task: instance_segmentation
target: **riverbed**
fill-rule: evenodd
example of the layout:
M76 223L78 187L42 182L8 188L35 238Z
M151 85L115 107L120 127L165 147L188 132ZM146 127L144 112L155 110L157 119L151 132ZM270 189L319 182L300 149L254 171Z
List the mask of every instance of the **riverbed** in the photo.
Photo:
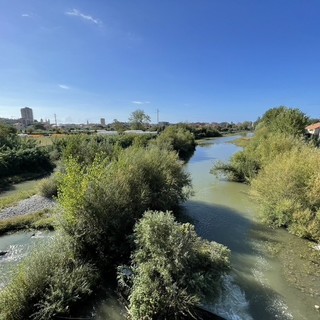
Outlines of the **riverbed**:
M221 299L215 303L207 303L206 308L227 319L247 320L254 319L261 320L278 319L282 320L295 319L315 320L320 318L320 314L316 311L314 306L320 303L320 276L304 271L304 256L309 248L309 243L292 235L281 229L273 230L259 223L256 206L248 195L249 188L247 185L220 180L211 174L210 170L215 162L219 160L228 160L233 154L242 149L229 142L239 137L234 136L203 140L197 147L195 153L186 166L186 170L191 174L195 194L183 206L183 221L189 221L194 224L199 235L211 241L217 241L229 247L232 251L231 259L232 267L232 272L224 278L224 290L221 294ZM0 258L0 269L1 273L0 282L3 286L15 265L25 257L35 242L39 241L44 234L40 234L32 238L30 233L20 233L0 237L0 250L7 250L8 254ZM112 297L99 308L97 319L125 319L121 314L122 309ZM298 273L294 268L300 268Z

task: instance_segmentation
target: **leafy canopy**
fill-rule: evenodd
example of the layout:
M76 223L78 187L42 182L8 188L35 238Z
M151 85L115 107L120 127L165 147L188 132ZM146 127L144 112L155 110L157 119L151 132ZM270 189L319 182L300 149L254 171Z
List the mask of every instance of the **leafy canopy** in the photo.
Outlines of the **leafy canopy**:
M134 111L130 114L129 121L131 124L131 128L135 130L143 130L147 127L145 126L151 122L151 120L150 116L146 114L143 110L139 109L138 109Z
M302 112L298 109L289 108L284 106L279 106L281 107L269 109L262 117L257 129L264 127L268 129L268 131L275 133L279 133L295 135L299 135L303 134L308 123L308 117Z

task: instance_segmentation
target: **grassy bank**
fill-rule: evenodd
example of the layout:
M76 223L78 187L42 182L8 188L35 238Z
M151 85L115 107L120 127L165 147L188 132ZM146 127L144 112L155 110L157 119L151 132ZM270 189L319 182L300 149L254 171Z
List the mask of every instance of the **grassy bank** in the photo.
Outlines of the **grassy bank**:
M0 235L2 235L9 232L13 232L21 230L32 229L47 229L51 230L54 229L54 219L50 210L45 210L31 214L19 216L3 220L0 220Z
M28 190L20 191L19 191L16 193L7 197L0 198L0 210L17 205L20 201L27 199L38 193L38 187L36 186Z
M245 148L246 147L249 145L251 138L249 137L244 137L237 139L230 142L231 143L237 146Z

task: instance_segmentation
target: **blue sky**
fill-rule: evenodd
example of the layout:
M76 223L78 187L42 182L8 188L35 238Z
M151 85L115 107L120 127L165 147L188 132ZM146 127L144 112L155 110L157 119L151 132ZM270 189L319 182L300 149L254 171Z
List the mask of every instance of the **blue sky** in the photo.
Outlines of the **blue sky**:
M33 109L35 118L54 118L55 112L59 122L97 122L104 116L109 123L115 119L126 122L131 112L138 108L143 109L156 122L156 109L160 110L160 120L174 122L186 121L191 122L199 121L210 122L255 120L269 108L283 105L298 108L312 117L319 117L320 103L320 0L110 0L0 0L0 117L20 117L20 107L28 106Z

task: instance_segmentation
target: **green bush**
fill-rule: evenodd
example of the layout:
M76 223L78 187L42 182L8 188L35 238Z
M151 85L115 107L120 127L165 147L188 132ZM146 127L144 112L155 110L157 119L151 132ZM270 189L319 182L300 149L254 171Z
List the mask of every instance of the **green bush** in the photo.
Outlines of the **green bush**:
M60 239L45 244L33 252L19 267L8 286L3 289L0 293L0 318L8 320L22 320L29 319L40 320L51 319L58 315L63 316L68 316L79 304L80 298L88 297L92 292L92 288L96 278L95 271L91 265L75 260L71 248L66 241Z
M217 137L221 137L222 135L217 129L210 127L206 126L206 127L193 128L189 128L192 129L190 131L194 134L195 138L195 139L199 139Z
M265 128L269 131L275 133L298 136L304 135L305 131L305 128L308 124L308 117L298 109L290 108L283 106L276 108L272 108L267 111L262 117L258 125L258 129Z
M47 151L38 147L32 148L9 149L0 151L0 177L6 177L23 173L28 172L36 172L43 171L47 172L52 170L54 166Z
M229 180L241 182L250 182L258 173L262 168L279 155L283 154L294 148L299 148L303 147L305 143L303 139L289 135L277 133L271 133L264 129L260 129L250 141L245 149L237 153L231 158L229 163L217 162L211 172L220 175L226 175Z
M187 160L193 154L196 145L194 135L188 130L182 127L176 126L169 126L164 130L156 140L156 144L161 148L172 150L176 151L181 159Z
M219 162L212 168L212 173L219 175L226 175L228 179L240 182L250 182L258 173L261 169L277 156L291 150L292 148L299 147L304 145L304 139L305 127L308 122L308 117L298 109L294 109L281 106L281 107L269 109L262 117L256 129L255 135L246 146L244 150L234 155L228 164Z
M252 194L255 198L261 207L262 218L267 223L274 226L282 226L287 227L289 231L299 236L313 240L320 241L320 221L319 217L320 197L320 151L310 145L305 145L299 148L293 148L291 151L281 154L273 160L268 163L255 179L251 183Z
M194 315L194 308L204 302L206 298L215 298L220 288L221 277L229 268L229 250L222 245L204 240L197 236L193 226L189 224L181 224L175 221L170 212L157 212L147 211L135 227L134 237L137 248L132 257L131 272L128 272L128 267L120 267L118 276L120 284L129 291L129 314L132 319L184 319L186 315Z
M62 158L64 161L71 157L84 165L92 163L97 155L111 159L112 157L116 155L119 150L127 148L133 145L143 146L143 147L147 146L150 140L156 138L152 135L145 135L141 136L132 134L132 135L103 136L99 135L75 134L77 135L70 135L62 139L61 138L53 140L53 144L51 148L51 156L55 159Z
M50 199L57 196L58 186L58 182L56 177L54 176L52 176L48 178L45 178L40 181L38 186L40 195Z
M128 245L126 239L127 235L131 234L135 221L140 218L146 209L171 209L187 199L190 186L190 178L185 172L175 153L154 147L146 149L132 147L120 152L117 160L110 162L104 159L98 158L90 165L84 167L72 158L67 162L65 173L60 176L59 201L64 210L60 220L60 228L74 239L77 252L81 257L85 256L100 265L105 263L109 265L112 260L121 260L122 256L128 254Z
M101 156L110 158L113 154L114 146L109 140L108 137L93 135L78 134L67 136L66 138L55 141L53 148L59 150L61 154L62 159L65 160L72 157L84 165L89 164L93 162L96 156L100 154Z

